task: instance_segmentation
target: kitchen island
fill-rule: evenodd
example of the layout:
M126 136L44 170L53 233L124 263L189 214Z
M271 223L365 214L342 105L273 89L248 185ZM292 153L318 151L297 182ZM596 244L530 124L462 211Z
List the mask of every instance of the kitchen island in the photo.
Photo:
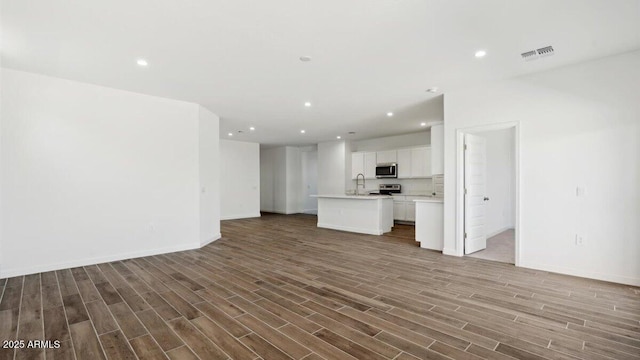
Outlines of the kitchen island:
M393 200L391 196L383 195L311 195L318 198L318 227L360 233L366 234L379 235L391 231L393 224Z

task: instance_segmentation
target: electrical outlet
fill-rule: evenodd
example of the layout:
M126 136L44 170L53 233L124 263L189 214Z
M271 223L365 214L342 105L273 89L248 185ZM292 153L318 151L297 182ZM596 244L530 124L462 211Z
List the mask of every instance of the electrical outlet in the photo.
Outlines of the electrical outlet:
M582 235L578 234L576 234L575 237L575 245L578 246L583 246L584 244L584 237Z

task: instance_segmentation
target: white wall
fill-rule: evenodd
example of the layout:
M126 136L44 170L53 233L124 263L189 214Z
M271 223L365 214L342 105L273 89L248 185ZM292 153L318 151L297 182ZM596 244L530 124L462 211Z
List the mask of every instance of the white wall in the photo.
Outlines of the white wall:
M515 181L513 162L514 141L514 128L504 129L474 134L486 138L486 196L490 198L485 207L485 229L488 238L503 231L514 227L514 209L513 205L514 201L512 189Z
M444 174L444 124L438 124L431 127L430 131L431 153L431 160L432 174L436 175L439 174Z
M199 166L200 218L200 242L201 246L218 239L221 237L220 228L220 220L221 216L220 209L220 160L219 117L201 106L198 106Z
M407 147L429 145L431 141L430 131L423 131L419 132L401 135L384 137L364 140L354 141L352 143L352 147L351 151L373 151L390 150Z
M3 168L1 165L3 155L2 138L3 138L2 133L3 133L2 128L2 101L0 100L0 278L2 277L4 265L3 258L3 228L2 223L3 221L2 208L3 199L2 194ZM1 54L3 34L2 33L2 24L0 23L0 69L2 64L1 59L2 58ZM0 99L2 98L2 90L3 84L2 75L2 71L0 70ZM2 15L2 6L0 6L0 21L1 23Z
M331 141L318 143L318 193L325 195L345 194L347 185L347 181L351 182L351 165L350 161L351 157L351 153L350 146L343 141Z
M260 201L261 197L260 186L260 149L258 143L245 142L225 140L220 140L220 145L221 167L222 171L221 178L221 219L232 219L256 217L260 217Z
M302 185L302 165L300 148L286 146L286 168L285 172L286 190L286 207L285 214L299 213L302 212L301 204L302 200L302 195L301 191Z
M202 238L209 239L219 233L219 221L216 201L217 175L210 169L217 169L217 116L200 110L198 105L2 68L1 146L0 153L2 212L2 277L200 247ZM200 196L200 176L208 192ZM212 162L209 166L200 167L200 159Z
M462 239L456 235L456 217L457 145L456 130L497 123L516 122L520 123L519 134L519 212L520 223L515 225L520 237L520 266L631 284L640 285L640 181L640 51L505 81L445 94L445 253L462 255ZM577 186L586 188L586 197L576 197ZM584 246L575 245L575 234L584 236Z

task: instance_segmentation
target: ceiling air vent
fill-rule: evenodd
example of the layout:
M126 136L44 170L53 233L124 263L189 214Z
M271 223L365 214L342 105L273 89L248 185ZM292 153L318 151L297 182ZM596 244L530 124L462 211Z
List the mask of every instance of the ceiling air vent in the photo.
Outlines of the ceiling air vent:
M550 56L554 54L554 50L552 46L548 46L534 50L532 50L521 53L523 60L528 61L532 61L537 59L541 57L545 57Z
M537 50L538 55L542 57L545 56L550 56L554 54L554 50L552 46L548 46L546 47L545 47L538 49Z
M537 52L534 50L530 50L532 51L528 51L521 54L522 58L526 61L529 61L534 60L538 58Z

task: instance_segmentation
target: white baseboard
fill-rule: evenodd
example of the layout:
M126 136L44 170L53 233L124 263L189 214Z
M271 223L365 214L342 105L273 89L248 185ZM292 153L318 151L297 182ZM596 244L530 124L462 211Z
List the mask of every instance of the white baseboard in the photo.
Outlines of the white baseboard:
M456 250L455 249L445 248L443 250L443 254L445 255L461 257L463 255L458 254Z
M620 275L603 273L590 271L586 271L554 265L531 262L521 260L518 267L528 268L538 270L546 271L568 275L605 281L636 286L640 286L640 278L636 278Z
M265 211L265 212L277 214L288 215L298 214L300 212L296 211L287 212L279 211Z
M258 213L242 214L231 215L227 215L221 216L221 220L244 219L242 218L252 218L261 217L261 215L259 211Z
M261 208L261 212L264 212L277 214L281 214L285 215L290 214L292 213L282 212L284 211L268 210L262 210Z
M4 268L0 274L0 278L5 278L63 269L96 264L142 257L182 251L197 249L202 246L198 243L183 245L148 250L117 254L71 261L56 263L32 266L8 268Z
M201 246L199 247L203 247L221 238L221 233L218 233L213 237L203 242L201 242Z
M337 225L331 225L327 224L317 223L317 227L344 231L360 233L374 235L382 235L384 232L381 230L374 230L363 228L359 228Z
M318 214L318 210L316 209L304 209L302 212L302 213L307 214L312 214L316 215Z

